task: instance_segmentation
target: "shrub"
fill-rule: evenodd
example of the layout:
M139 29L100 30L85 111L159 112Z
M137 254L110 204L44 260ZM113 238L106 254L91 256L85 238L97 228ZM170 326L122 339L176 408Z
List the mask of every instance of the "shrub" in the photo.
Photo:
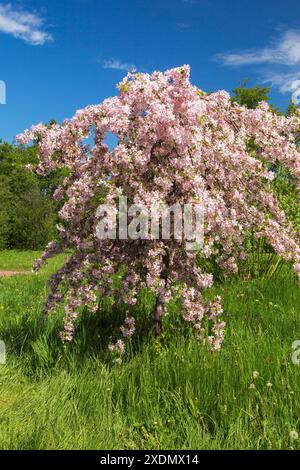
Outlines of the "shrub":
M128 313L121 331L125 339L130 338L136 327L131 311L141 288L148 287L156 296L153 318L156 334L161 335L162 319L167 312L169 300L174 296L181 298L183 318L192 325L201 341L205 337L212 350L220 349L225 324L221 318L222 308L220 298L207 301L204 291L212 286L214 276L204 268L203 260L210 260L226 272L236 272L238 260L245 257L245 244L249 233L254 232L256 237L265 239L275 252L286 260L293 260L295 271L300 273L300 257L299 236L287 219L277 199L271 183L274 174L268 167L279 163L287 168L299 186L300 162L295 140L300 129L299 113L289 117L275 115L267 103L262 103L255 109L249 109L231 101L227 92L221 91L207 95L190 83L188 65L162 73L144 74L129 74L119 86L119 95L94 106L78 111L72 119L50 127L39 125L19 136L20 142L37 141L39 148L39 165L36 172L42 175L58 168L67 169L69 175L55 193L57 199L64 198L65 202L61 210L60 242L50 244L42 257L36 264L37 268L50 256L63 249L73 249L73 254L64 267L53 276L50 282L51 291L46 303L47 312L65 301L65 328L62 339L68 341L73 337L75 321L84 306L97 313L99 298L108 296L128 305ZM127 240L113 239L99 240L96 234L98 202L103 200L108 204L114 202L122 194L130 201L150 208L155 199L169 204L201 203L205 206L204 243L200 250L188 251L185 239L146 239ZM111 151L105 144L104 140L109 131L117 137L117 145ZM121 339L109 346L112 351L124 352L125 342ZM90 148L83 140L94 137L94 143ZM115 282L117 274L120 282Z

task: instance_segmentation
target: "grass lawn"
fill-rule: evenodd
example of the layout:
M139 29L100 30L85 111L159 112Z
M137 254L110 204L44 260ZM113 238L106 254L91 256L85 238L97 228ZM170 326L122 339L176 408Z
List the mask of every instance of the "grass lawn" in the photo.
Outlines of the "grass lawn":
M245 282L237 279L223 283L215 289L223 296L227 328L226 337L221 353L211 354L196 342L189 328L178 320L175 306L166 320L168 326L161 341L155 341L138 333L129 355L119 365L113 362L107 352L107 332L117 324L113 316L114 312L106 302L97 316L88 315L80 323L74 343L66 347L59 342L58 335L61 325L61 312L44 320L42 314L47 278L62 262L62 257L58 257L40 274L0 279L0 339L5 342L7 349L7 364L0 366L0 449L274 449L300 448L300 440L291 440L290 431L300 432L300 368L291 362L292 343L300 337L300 290L293 275L287 268L271 279L257 279ZM0 257L0 270L29 270L36 252L1 252ZM137 323L142 325L151 308L150 301L145 294L139 304ZM258 378L253 378L253 371L259 372Z
M28 271L28 274L30 274L33 266L33 261L42 253L38 251L27 251L9 250L5 250L0 252L0 271L17 271L24 272ZM48 265L45 266L42 271L44 274L48 274L54 271L60 267L66 255L59 255L54 258L50 259Z

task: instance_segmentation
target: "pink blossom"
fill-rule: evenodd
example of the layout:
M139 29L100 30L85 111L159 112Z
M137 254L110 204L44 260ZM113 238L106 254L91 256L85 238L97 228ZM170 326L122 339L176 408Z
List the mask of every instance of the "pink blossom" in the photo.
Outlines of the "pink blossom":
M238 260L244 258L247 233L254 232L258 238L264 237L275 252L286 260L293 261L295 271L300 278L300 256L299 237L288 222L271 187L270 180L275 176L265 169L278 162L289 169L300 189L300 160L296 140L300 126L300 113L290 117L276 115L265 102L253 110L232 103L227 92L221 91L207 95L189 82L189 66L184 66L164 72L130 74L119 84L119 95L78 111L73 118L52 126L37 125L17 138L22 145L34 140L39 148L39 164L37 171L41 176L61 167L68 171L62 187L55 191L55 199L66 198L60 214L63 223L59 226L60 242L50 244L36 264L37 269L47 258L66 248L73 253L66 263L50 280L50 293L46 302L46 312L66 301L64 340L71 341L79 313L85 307L96 313L101 297L107 296L130 306L136 303L140 290L146 287L155 294L159 321L167 314L170 298L181 296L183 318L193 326L198 338L204 340L204 332L208 331L207 341L211 350L219 350L224 337L225 324L221 318L223 314L220 297L208 302L202 294L213 285L213 275L200 268L199 259L213 258L225 272L237 272ZM96 235L96 201L102 198L106 204L112 204L119 195L126 195L132 202L144 204L150 211L154 201L165 201L168 205L202 202L205 209L204 245L199 253L186 251L185 240L99 240ZM124 338L130 339L135 330L135 323L129 315L121 329ZM114 149L110 150L105 143L106 132L111 132L119 139ZM254 140L258 149L255 155L248 151L247 142ZM120 340L110 349L124 352L124 341ZM121 287L117 290L113 274L120 276ZM95 138L92 145L86 144L92 134Z

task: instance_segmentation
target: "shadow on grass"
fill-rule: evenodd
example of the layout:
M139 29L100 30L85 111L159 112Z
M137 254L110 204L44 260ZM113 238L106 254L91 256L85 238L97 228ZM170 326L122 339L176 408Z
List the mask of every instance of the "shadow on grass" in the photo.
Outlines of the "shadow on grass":
M113 304L110 298L101 302L97 313L92 313L85 309L81 312L77 322L73 341L64 345L60 338L59 334L63 329L63 308L47 317L41 314L42 305L29 313L25 311L7 315L5 319L0 322L0 338L6 343L8 362L11 363L17 362L22 368L25 375L38 376L57 369L80 368L87 357L96 357L108 365L112 363L112 354L108 352L108 344L122 338L120 327L124 322L128 308L125 304ZM137 324L137 331L132 340L128 349L128 358L137 353L149 339L152 334L152 315L155 299L151 293L145 290L140 295L137 303L129 314L135 317Z
M113 363L113 356L108 351L109 342L122 338L120 328L126 316L127 306L123 304L113 305L111 299L105 299L101 302L98 312L94 314L84 310L78 319L73 343L63 345L59 335L63 328L63 309L46 317L42 317L42 299L41 295L44 284L41 279L40 285L34 285L34 289L30 290L30 286L24 285L18 303L12 297L17 285L11 285L11 289L4 300L11 303L9 314L0 316L0 338L6 343L8 363L16 363L22 367L24 374L36 377L59 369L79 369L84 366L87 358L94 357L108 366ZM294 323L294 317L291 313L299 303L299 291L296 287L294 278L290 275L270 280L255 280L246 282L236 279L229 280L208 292L209 297L220 293L224 299L225 315L230 325L239 322L249 326L254 335L257 329L266 329L275 322L280 330L287 322ZM152 336L152 316L155 300L154 296L147 290L143 290L140 295L137 303L129 313L135 317L137 329L124 360L129 359L140 351ZM172 301L169 310L169 315L164 318L164 334L159 341L162 347L174 342L174 337L189 335L190 330L180 316L180 303ZM290 312L288 319L283 314L283 309ZM27 309L31 304L32 310Z

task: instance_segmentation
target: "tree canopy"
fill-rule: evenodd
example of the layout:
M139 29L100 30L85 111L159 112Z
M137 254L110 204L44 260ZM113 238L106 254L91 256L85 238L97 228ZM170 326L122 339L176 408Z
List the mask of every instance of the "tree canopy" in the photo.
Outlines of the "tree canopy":
M279 164L291 173L298 191L300 180L300 163L296 140L300 127L300 117L298 112L289 117L275 114L266 102L257 103L266 97L267 89L246 91L243 86L236 91L236 99L232 100L227 92L221 91L207 95L190 83L188 65L164 72L130 74L119 84L119 95L94 106L78 111L72 119L51 126L37 125L17 138L21 143L36 142L39 148L39 162L37 173L44 176L57 169L67 170L68 175L54 193L55 199L65 201L60 213L59 243L51 242L36 267L50 256L67 248L72 250L72 255L63 268L53 276L50 283L51 291L46 303L46 311L56 308L61 303L65 303L65 329L62 335L63 341L70 341L74 333L76 319L84 307L94 312L98 311L99 297L108 296L128 306L128 313L121 331L124 338L111 345L110 350L124 352L125 342L135 332L136 320L132 312L140 289L147 287L156 297L153 315L156 333L161 334L162 320L167 312L170 299L175 297L181 300L183 318L193 326L198 338L207 341L212 350L218 350L222 343L225 324L221 317L222 312L221 299L207 300L203 292L213 285L213 274L205 269L199 260L212 260L225 272L237 272L238 260L246 256L245 241L250 233L265 240L284 260L293 261L295 270L300 277L300 256L299 237L281 207L272 186L276 174L271 170L272 166ZM126 196L131 203L141 204L151 211L153 201L171 204L202 204L204 208L204 244L197 250L188 251L185 238L156 239L151 236L134 239L99 239L96 232L99 221L97 210L100 201L112 206L120 196ZM108 149L104 139L109 131L119 139L114 149ZM119 276L121 284L114 282L114 274ZM87 145L92 136L94 145Z

